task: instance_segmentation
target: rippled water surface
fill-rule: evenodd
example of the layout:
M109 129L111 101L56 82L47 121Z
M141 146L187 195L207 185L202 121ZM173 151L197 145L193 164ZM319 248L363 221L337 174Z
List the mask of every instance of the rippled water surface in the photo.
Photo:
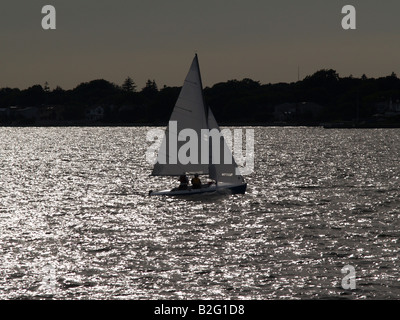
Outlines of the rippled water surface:
M400 299L399 239L400 235L400 130L325 130L321 128L255 128L255 172L246 178L249 184L247 195L188 199L148 198L147 191L172 187L177 183L168 178L149 177L152 167L146 162L145 153L150 144L145 141L148 128L0 128L0 299L282 299L332 298L363 299ZM342 268L347 265L354 266L356 273L356 290L342 289Z

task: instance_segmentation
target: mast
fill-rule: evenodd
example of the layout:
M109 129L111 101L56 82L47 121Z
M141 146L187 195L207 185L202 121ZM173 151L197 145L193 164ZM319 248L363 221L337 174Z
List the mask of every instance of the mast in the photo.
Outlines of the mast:
M198 56L196 52L195 57L197 65L198 72L200 83L201 93L203 106L204 108L205 115L207 127L208 127L208 108L206 106L204 96L202 80L199 63Z

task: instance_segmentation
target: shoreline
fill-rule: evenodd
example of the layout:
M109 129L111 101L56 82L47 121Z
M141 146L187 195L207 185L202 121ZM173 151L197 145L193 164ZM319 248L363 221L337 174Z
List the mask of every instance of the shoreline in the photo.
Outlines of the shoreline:
M333 123L335 122L319 123L300 123L266 122L241 122L243 123L235 122L221 122L219 127L312 127L321 127L325 129L400 129L400 123L360 123L358 124L350 122L341 122ZM16 127L166 127L168 123L144 123L146 122L124 123L93 122L81 121L56 121L52 122L44 122L0 124L0 128L5 127L11 128Z

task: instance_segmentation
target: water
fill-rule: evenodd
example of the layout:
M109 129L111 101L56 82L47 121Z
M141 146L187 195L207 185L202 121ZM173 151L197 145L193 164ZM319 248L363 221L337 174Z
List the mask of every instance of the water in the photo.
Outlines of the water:
M399 239L400 233L400 130L326 130L319 128L255 128L255 172L246 178L249 184L247 195L238 196L189 199L148 198L146 192L177 185L172 179L149 177L152 168L145 160L147 128L0 128L0 299L310 299L400 299ZM354 266L356 274L356 290L347 290L342 287L342 268L347 265Z

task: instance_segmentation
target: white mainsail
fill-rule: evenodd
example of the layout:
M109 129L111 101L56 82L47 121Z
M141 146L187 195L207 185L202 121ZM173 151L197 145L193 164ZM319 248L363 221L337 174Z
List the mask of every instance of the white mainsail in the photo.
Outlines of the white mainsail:
M203 90L197 54L192 63L171 116L170 121L164 136L152 174L155 176L178 176L184 174L209 174L209 177L217 182L217 186L225 184L234 185L244 184L244 179L238 172L238 167L216 121L211 109L205 107L203 95ZM187 142L181 132L186 129L192 129L202 141L197 141L197 159L188 163L183 164L178 161L178 152ZM203 143L208 148L202 149Z
M197 54L192 63L171 116L170 121L168 126L158 154L158 158L153 170L152 175L157 176L177 176L188 173L208 174L208 164L201 164L201 143L198 144L198 160L187 164L182 164L177 161L178 157L178 151L187 141L179 141L178 133L185 129L189 128L195 131L198 137L202 137L201 133L201 129L207 129L207 121L202 92L202 85Z

